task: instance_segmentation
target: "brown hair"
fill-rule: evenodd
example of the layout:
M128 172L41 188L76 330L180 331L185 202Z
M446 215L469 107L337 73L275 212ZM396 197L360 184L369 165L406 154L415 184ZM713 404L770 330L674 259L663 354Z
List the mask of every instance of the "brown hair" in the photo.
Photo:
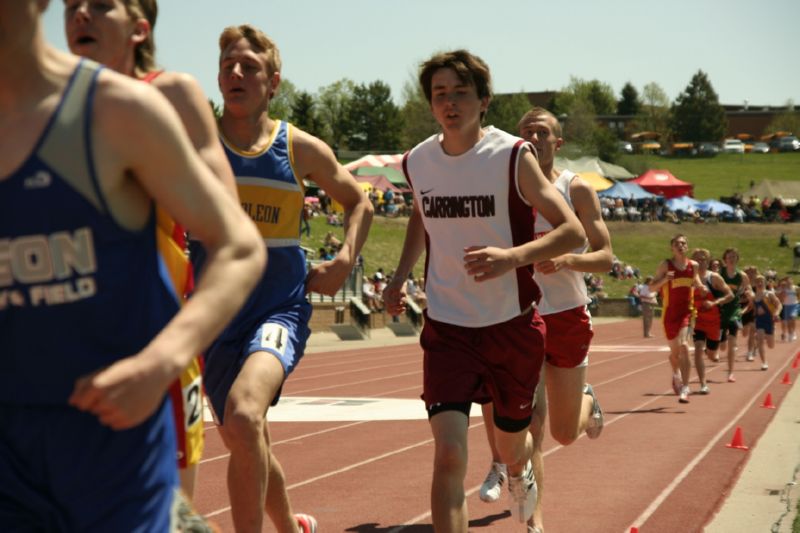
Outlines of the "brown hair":
M670 241L670 245L672 245L680 238L682 238L687 239L685 235L680 233L675 235L674 235Z
M702 248L695 248L692 252L690 257L692 257L692 258L696 255L700 255L703 257L703 261L710 263L711 259L711 255L709 250Z
M520 129L524 123L536 117L543 116L549 117L553 119L553 132L557 137L562 138L563 136L563 132L562 127L557 117L550 111L542 107L536 106L531 109L522 116L518 123L517 128Z
M249 24L225 27L219 38L220 58L225 49L233 43L243 38L246 39L253 49L258 53L264 55L266 59L267 71L269 76L281 71L281 63L280 54L277 46L274 41L267 36L263 31Z
M735 254L737 261L740 257L738 251L736 248L729 248L724 251L724 252L722 256L723 260L724 261L728 254L731 253Z
M155 47L154 34L158 11L157 0L122 0L128 14L133 20L143 19L147 20L150 26L150 30L146 39L135 48L134 52L135 68L143 73L154 70L156 66L155 59Z
M478 98L492 98L491 77L488 65L479 57L465 50L461 49L453 51L438 53L423 63L420 68L419 79L420 84L429 103L432 101L432 76L438 69L449 68L455 72L461 82L475 87Z

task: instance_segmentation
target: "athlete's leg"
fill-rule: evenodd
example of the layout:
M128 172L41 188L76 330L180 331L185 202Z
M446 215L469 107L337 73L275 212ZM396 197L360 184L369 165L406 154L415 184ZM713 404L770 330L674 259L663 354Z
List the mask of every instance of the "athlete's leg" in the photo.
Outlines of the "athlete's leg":
M431 502L432 518L435 531L446 533L466 533L468 522L467 505L463 486L467 464L467 439L468 417L464 412L448 410L433 415L430 420L435 445L433 478L431 492Z
M691 372L691 362L689 356L689 327L682 327L677 337L679 340L679 361L681 377L684 386L688 386Z
M728 375L728 381L733 381L733 377L736 353L737 351L737 338L738 328L734 325L730 325L728 331L727 353Z
M293 512L286 488L285 476L281 466L271 447L268 423L264 424L264 438L267 446L268 460L268 488L265 503L265 509L277 531L281 533L294 533L298 531L297 521Z
M706 342L704 338L703 340L695 340L694 345L694 359L696 371L702 388L706 386L705 367L705 361L704 356L706 352Z
M492 461L495 463L502 463L495 444L494 436L496 428L495 427L493 417L493 403L486 403L481 405L481 409L483 417L486 435L492 456Z
M537 500L533 515L528 522L529 526L537 528L544 532L542 503L542 499L544 480L544 464L542 448L542 444L547 413L547 396L545 390L545 381L540 380L536 395L530 430L533 440L533 449L532 464L537 487ZM541 378L544 379L544 371Z
M268 489L268 450L264 430L267 407L279 389L284 379L284 371L280 361L272 354L265 352L255 352L247 358L231 389L225 405L224 424L219 428L226 446L231 453L228 469L228 487L234 524L236 531L261 531L263 519L263 508Z
M765 341L766 335L764 329L757 329L755 333L757 350L759 356L761 360L762 364L766 363L766 352Z
M591 413L593 402L592 397L584 393L586 373L586 367L560 368L546 363L547 373L546 389L549 407L551 435L562 445L568 445L575 441L586 428Z
M195 487L197 478L198 464L193 464L179 470L179 474L180 486L186 497L190 502L193 501Z

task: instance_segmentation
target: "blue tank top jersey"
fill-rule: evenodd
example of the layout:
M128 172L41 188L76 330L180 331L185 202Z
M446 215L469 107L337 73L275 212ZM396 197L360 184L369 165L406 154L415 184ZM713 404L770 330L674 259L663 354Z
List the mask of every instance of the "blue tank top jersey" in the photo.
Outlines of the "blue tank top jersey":
M70 79L58 106L32 152L18 169L0 182L0 404L64 404L71 393L76 379L140 351L167 324L179 306L157 251L154 210L142 230L131 231L120 226L111 215L95 174L91 135L93 93L100 67L90 61L82 61Z
M272 136L265 148L257 152L244 152L235 148L223 138L224 149L233 170L242 207L256 225L267 247L268 263L262 278L237 317L223 334L223 338L238 337L247 332L264 315L288 305L306 304L305 293L306 259L301 246L300 230L304 198L303 180L295 174L292 146L292 126L284 121L276 121Z

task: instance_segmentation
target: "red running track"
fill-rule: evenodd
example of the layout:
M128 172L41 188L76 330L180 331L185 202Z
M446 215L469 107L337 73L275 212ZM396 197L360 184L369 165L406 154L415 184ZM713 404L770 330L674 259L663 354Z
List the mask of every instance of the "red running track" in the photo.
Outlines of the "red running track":
M724 363L707 363L710 396L691 395L689 404L679 404L671 388L666 343L660 330L653 339L642 339L640 321L632 320L596 326L588 376L605 410L606 427L600 439L590 442L583 436L569 447L559 446L548 434L544 441L546 482L543 498L546 532L629 532L634 525L642 532L701 532L736 482L750 452L727 448L737 426L741 427L746 446L754 447L776 410L759 408L768 392L777 406L791 387L780 382L787 371L793 384L800 376L791 366L800 343L779 343L768 354L771 369L761 372L759 361L747 363L741 354L737 359L736 383L727 383ZM274 451L285 468L294 511L316 515L322 532L411 533L433 532L428 508L433 446L421 399L421 350L415 342L407 345L308 354L283 388L286 405L305 397L317 421L270 422ZM483 533L525 531L508 513L505 497L493 504L481 503L476 494L491 461L481 417L470 418L469 444L470 458L466 481L471 531ZM197 509L225 531L233 531L226 488L227 453L213 424L207 424L205 449L195 501ZM359 409L375 418L390 410L377 401L386 399L413 399L389 420L330 420L336 409L370 401ZM329 399L315 401L306 398L349 398L334 406ZM744 352L744 339L739 338L739 354ZM693 371L692 390L699 388ZM403 420L408 413L419 419Z

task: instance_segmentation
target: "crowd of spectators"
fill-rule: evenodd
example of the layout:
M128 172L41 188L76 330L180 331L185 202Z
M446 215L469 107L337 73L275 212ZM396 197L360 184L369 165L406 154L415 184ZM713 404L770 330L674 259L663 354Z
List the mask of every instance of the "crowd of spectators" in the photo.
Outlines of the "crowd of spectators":
M718 221L739 223L754 222L783 222L800 221L800 202L785 200L781 197L761 199L757 197L743 198L740 193L734 196L721 198L722 202L731 206L733 212L716 212L712 209L688 211L677 210L673 211L669 209L663 197L641 199L600 197L601 212L604 220L637 222L642 221L664 221L679 224L683 222L705 223Z

